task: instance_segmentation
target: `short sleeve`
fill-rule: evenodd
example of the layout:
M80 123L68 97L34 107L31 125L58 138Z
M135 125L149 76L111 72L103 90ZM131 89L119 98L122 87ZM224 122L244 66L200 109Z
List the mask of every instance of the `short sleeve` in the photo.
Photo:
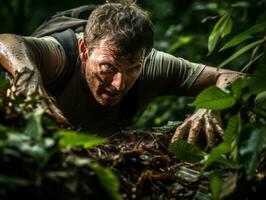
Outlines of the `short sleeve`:
M182 95L186 93L193 85L198 77L201 73L205 67L205 65L191 62L182 58L179 58L163 52L153 49L149 55L145 60L143 64L142 71L140 79L140 85L142 93L147 96L148 99L153 98L157 96L170 95Z
M44 84L48 85L58 78L64 69L66 61L66 57L65 52L61 44L54 38L49 36L45 36L45 37L38 38L32 37L25 37L25 40L30 47L32 48L35 55L37 66L41 73Z

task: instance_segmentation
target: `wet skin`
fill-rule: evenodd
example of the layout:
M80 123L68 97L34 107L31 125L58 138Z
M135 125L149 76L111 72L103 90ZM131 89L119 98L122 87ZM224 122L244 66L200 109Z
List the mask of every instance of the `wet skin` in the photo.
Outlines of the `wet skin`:
M140 50L133 55L130 59L122 59L116 56L115 52L115 48L111 48L106 41L106 38L100 41L97 47L94 47L90 52L82 37L79 41L79 50L80 56L82 63L82 69L83 75L89 87L92 94L98 103L105 106L112 106L118 104L128 91L133 85L139 76L141 71L141 66L143 62L144 58L144 50Z

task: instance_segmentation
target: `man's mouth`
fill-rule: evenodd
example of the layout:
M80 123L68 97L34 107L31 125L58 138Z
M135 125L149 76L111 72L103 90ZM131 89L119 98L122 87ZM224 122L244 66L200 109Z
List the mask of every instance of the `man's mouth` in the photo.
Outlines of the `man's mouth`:
M104 89L103 92L109 96L114 97L119 95L120 93L121 95L121 92L111 91Z

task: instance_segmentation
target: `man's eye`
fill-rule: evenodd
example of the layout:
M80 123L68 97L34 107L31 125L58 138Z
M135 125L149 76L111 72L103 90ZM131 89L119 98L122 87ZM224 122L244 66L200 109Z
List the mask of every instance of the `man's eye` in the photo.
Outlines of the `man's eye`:
M104 64L103 66L105 71L109 72L113 72L117 70L116 69L113 65L109 64Z
M136 66L130 69L129 72L132 73L140 70L141 66L142 65L137 65L139 66Z

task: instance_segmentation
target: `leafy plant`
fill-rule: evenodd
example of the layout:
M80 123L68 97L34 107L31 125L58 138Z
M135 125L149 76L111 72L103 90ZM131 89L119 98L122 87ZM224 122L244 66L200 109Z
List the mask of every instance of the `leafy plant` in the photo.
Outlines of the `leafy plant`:
M205 173L209 173L210 186L213 199L222 199L226 197L234 195L240 198L246 196L249 190L247 190L241 194L236 194L237 189L245 185L251 185L255 187L261 187L261 180L257 180L258 168L266 157L262 157L262 153L266 151L266 143L265 138L266 122L265 107L266 103L265 60L264 47L266 42L265 37L266 26L265 21L265 13L257 13L257 19L255 24L251 24L230 39L229 33L233 32L235 28L232 24L237 24L239 19L235 17L234 12L238 12L239 9L250 9L250 4L246 4L242 7L229 3L224 5L224 12L215 25L209 37L208 53L212 53L222 40L229 39L220 49L219 54L229 50L233 51L232 55L221 62L220 67L225 66L242 57L242 71L250 71L251 73L247 77L237 80L229 87L224 90L212 86L201 92L190 105L195 107L196 109L203 108L218 110L227 109L223 116L224 121L227 125L225 130L224 141L203 156L200 156L195 159L188 153L192 151L194 156L203 154L195 151L194 147L182 145L178 142L173 143L170 148L175 156L179 159L187 161L198 161L201 165L201 171ZM252 51L248 59L246 60L248 51ZM181 154L185 152L189 158ZM257 1L258 5L263 1ZM241 56L245 54L245 57Z

